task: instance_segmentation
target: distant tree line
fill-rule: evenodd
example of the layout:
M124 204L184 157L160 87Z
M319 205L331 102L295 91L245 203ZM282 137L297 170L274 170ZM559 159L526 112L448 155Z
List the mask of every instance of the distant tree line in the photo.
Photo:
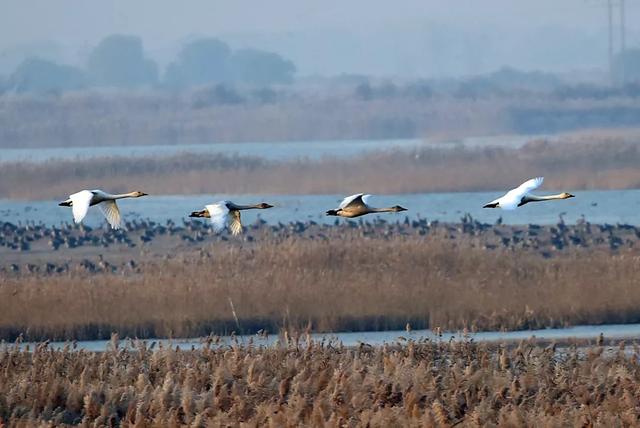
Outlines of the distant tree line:
M173 62L162 73L156 62L146 56L141 39L135 36L123 35L114 35L104 38L90 53L85 68L69 66L38 58L27 58L6 78L0 78L0 93L8 91L20 93L31 92L61 92L93 87L125 88L155 87L182 88L204 85L237 84L261 86L292 83L296 69L295 64L275 53L254 49L233 50L223 41L213 38L204 38L195 40L184 45Z
M615 85L600 83L573 83L555 74L537 71L523 71L506 67L491 73L461 79L448 79L418 80L402 84L398 84L388 80L374 83L372 79L362 76L347 76L341 80L353 86L352 97L358 100L368 101L398 99L419 100L426 101L433 98L446 97L471 100L509 98L516 96L539 96L551 100L588 99L601 100L614 97L622 97L635 98L640 97L640 49L638 55L638 65L634 66L632 60L627 60L628 64L625 68L625 81L618 79ZM622 74L619 58L615 69L618 76Z

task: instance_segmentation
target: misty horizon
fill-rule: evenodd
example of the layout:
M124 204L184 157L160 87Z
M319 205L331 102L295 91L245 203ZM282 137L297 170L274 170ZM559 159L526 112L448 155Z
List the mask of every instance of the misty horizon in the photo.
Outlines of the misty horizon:
M163 69L171 62L185 43L200 37L216 37L228 43L233 49L254 48L275 52L296 63L298 77L349 74L417 78L457 77L490 72L506 66L527 70L566 72L578 70L589 72L605 71L607 64L607 29L604 3L573 0L559 5L549 0L524 4L495 0L478 5L468 1L446 5L435 2L406 1L403 8L357 1L344 5L335 1L318 5L300 5L292 0L257 5L245 1L227 4L198 1L178 7L169 2L83 2L76 0L64 0L54 5L38 0L5 4L0 24L0 75L8 75L25 58L35 56L74 66L85 65L90 52L103 38L112 34L129 34L141 37L147 55ZM627 2L627 48L638 47L640 35L634 24L640 16L640 9ZM619 46L619 35L615 26L615 47ZM617 26L617 8L614 12Z

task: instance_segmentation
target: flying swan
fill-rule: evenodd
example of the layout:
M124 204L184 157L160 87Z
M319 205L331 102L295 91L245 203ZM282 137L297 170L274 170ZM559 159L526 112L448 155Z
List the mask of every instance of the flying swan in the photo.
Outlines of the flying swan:
M542 185L544 178L542 177L536 177L525 182L518 187L511 190L503 196L483 206L483 208L500 208L506 210L513 210L521 206L530 202L536 202L554 200L561 200L575 197L572 194L565 192L559 194L544 196L538 196L532 195L529 193Z
M340 204L338 208L326 211L326 216L339 216L349 218L359 217L360 216L373 213L392 212L397 212L406 211L407 209L397 205L386 208L375 208L368 205L368 201L371 196L360 193L346 197Z
M113 229L119 229L121 226L121 217L119 209L116 203L117 199L145 197L146 193L138 191L122 194L110 194L100 190L82 190L82 191L69 195L69 199L59 203L59 206L63 206L72 207L72 211L75 223L80 223L85 217L90 206L98 205L102 213Z
M204 210L192 212L189 217L200 217L209 218L216 232L221 232L226 226L234 236L243 232L240 211L251 209L265 209L272 208L272 205L265 203L261 203L253 205L238 205L230 201L221 201L214 204L206 205Z

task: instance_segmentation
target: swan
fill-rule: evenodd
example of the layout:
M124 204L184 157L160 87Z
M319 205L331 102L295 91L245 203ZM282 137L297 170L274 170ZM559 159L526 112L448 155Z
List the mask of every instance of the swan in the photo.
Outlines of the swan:
M221 201L214 204L206 205L204 210L192 212L188 217L199 217L210 218L212 224L215 231L219 232L226 227L228 227L233 236L242 233L242 227L240 211L251 209L267 209L274 206L266 203L261 203L253 205L238 205L230 201Z
M483 208L500 208L506 210L513 210L521 206L530 202L536 202L554 200L561 200L576 197L570 193L564 192L559 194L544 196L538 196L532 195L529 193L542 185L544 178L542 177L536 177L525 182L518 187L511 190L503 196L483 206Z
M391 212L397 212L406 211L407 209L397 205L386 208L374 208L367 204L371 195L366 195L362 193L357 194L346 197L340 204L338 208L326 211L326 216L339 216L349 218L353 218L372 213Z
M121 226L121 217L119 209L116 203L116 199L132 198L136 198L148 195L139 191L135 191L123 194L110 194L101 190L84 190L70 195L68 199L59 203L60 206L72 207L72 211L75 223L80 223L86 215L90 206L98 205L102 213L113 229L119 229Z

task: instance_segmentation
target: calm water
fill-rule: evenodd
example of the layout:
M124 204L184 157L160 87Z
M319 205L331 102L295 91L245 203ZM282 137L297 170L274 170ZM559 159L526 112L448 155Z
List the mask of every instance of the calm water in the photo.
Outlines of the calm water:
M388 150L409 150L421 147L439 147L443 148L493 146L518 147L535 138L554 138L549 136L538 135L471 137L450 141L432 142L416 139L323 141L257 143L226 143L179 145L110 146L103 147L46 148L26 149L0 149L0 162L24 161L39 162L56 159L86 159L95 157L112 156L142 157L153 156L157 157L174 155L180 153L203 154L220 154L262 157L271 160L288 160L300 158L318 159L324 157L350 157L373 151Z
M518 341L528 339L534 336L538 339L544 340L585 339L597 338L601 333L608 339L631 339L640 338L640 324L615 325L579 326L567 328L518 331L510 332L487 332L471 333L464 335L460 332L444 333L440 339L447 341L452 338L456 340L473 340L477 342L485 342ZM410 333L402 331L340 333L310 335L314 341L324 341L340 342L345 346L356 346L363 343L375 346L402 341L402 338L417 341L428 339L434 340L438 338L429 330L417 330ZM179 347L185 349L197 348L202 346L202 338L176 339L172 340L160 339L146 339L147 344L154 342L161 343L165 346ZM109 345L111 341L101 340L99 341L82 341L76 342L78 349L83 349L91 351L105 351ZM252 339L254 344L266 346L272 345L278 340L278 336L272 335L267 338L259 338L255 336L239 336L235 338L239 343L246 344ZM233 339L229 336L221 338L221 345L229 345L233 343ZM55 342L50 345L55 348L61 348L65 346L65 342ZM125 340L121 344L126 345Z
M640 225L640 190L619 191L580 191L572 192L578 197L562 201L527 205L514 211L506 211L480 208L487 202L499 196L504 192L408 194L374 196L371 200L373 206L387 206L399 204L410 210L399 214L387 214L379 216L390 221L403 220L407 215L410 219L421 218L443 221L457 221L467 212L480 222L493 223L501 216L505 224L554 224L563 213L565 222L574 223L583 217L593 223L627 224ZM186 196L150 196L134 200L123 200L118 202L125 219L146 218L163 223L170 219L179 222L194 210L203 208L205 204L228 198L238 203L249 203L263 201L274 204L275 208L258 211L254 210L243 213L244 222L249 225L259 216L269 223L312 220L318 222L333 223L336 217L325 217L324 212L328 209L335 208L341 199L342 195L211 195ZM53 225L71 221L71 209L57 206L58 201L28 201L0 200L0 215L2 220L14 223L32 221ZM98 209L91 208L85 221L89 225L94 226L105 223ZM546 189L539 194L550 194L556 191Z

